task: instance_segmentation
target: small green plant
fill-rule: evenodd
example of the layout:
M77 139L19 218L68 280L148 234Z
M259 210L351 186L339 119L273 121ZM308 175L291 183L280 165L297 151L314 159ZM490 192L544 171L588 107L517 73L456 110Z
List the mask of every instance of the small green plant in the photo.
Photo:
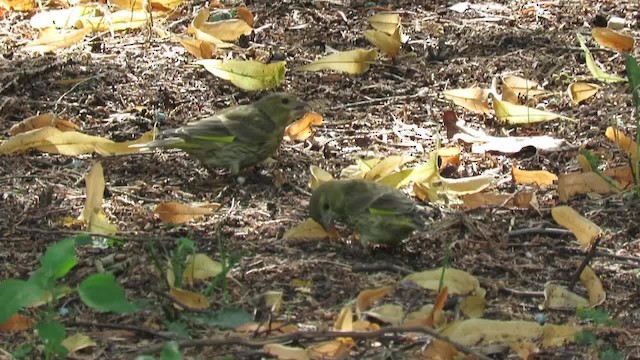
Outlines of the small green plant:
M599 341L597 337L597 330L599 326L604 326L609 327L618 325L618 321L611 319L608 311L591 308L587 309L583 308L579 308L576 312L576 316L579 320L591 322L595 325L593 330L584 330L576 333L575 338L576 342L580 344L590 345L596 350L602 360L623 360L624 356L614 348L610 346L604 349L603 348L604 344Z
M65 326L58 320L59 314L54 310L55 301L60 297L74 290L58 282L77 265L76 246L81 246L92 240L86 235L82 235L77 237L64 239L48 247L44 254L40 258L40 267L34 271L27 280L9 279L0 282L0 323L6 322L9 318L22 309L38 303L44 303L48 306L36 315L37 320L35 328L43 345L43 352L46 359L67 357L67 349L61 344L67 336ZM111 311L119 313L125 313L135 311L138 307L127 300L123 289L117 283L114 276L108 273L101 273L87 276L75 289L85 304L99 311ZM24 356L33 350L27 346L21 346L16 352L16 357Z
M640 68L635 57L630 54L626 54L625 66L628 80L631 88L633 104L635 108L636 128L636 154L640 154L640 129L640 104ZM640 175L638 170L640 167L640 156L636 156L635 163L633 168L636 172L634 178L636 191L636 195L640 198Z

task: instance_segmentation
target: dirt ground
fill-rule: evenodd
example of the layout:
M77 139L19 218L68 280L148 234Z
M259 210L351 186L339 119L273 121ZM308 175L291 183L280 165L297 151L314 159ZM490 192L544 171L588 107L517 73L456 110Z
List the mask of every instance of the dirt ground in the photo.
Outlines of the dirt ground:
M153 291L164 291L144 244L151 238L163 249L171 250L180 236L194 240L199 251L219 260L221 243L228 254L242 254L231 274L228 302L252 312L251 299L268 290L284 291L284 320L304 324L331 324L340 310L361 291L401 280L402 273L386 270L359 272L357 266L383 263L414 271L441 267L447 246L451 248L450 266L473 273L488 290L485 318L505 320L536 320L545 282L570 283L577 261L585 258L572 235L547 233L510 236L510 231L544 226L558 228L549 212L559 201L555 186L536 189L541 212L496 207L467 211L457 205L440 205L445 219L464 217L472 227L457 225L435 233L414 236L394 249L377 248L366 254L345 240L293 244L282 240L283 232L307 218L309 165L317 165L336 176L357 157L409 154L424 162L435 147L436 131L448 145L442 124L442 112L453 108L461 120L492 135L547 135L568 140L571 150L517 157L494 154L476 155L464 148L461 167L452 177L474 176L492 168L499 178L492 190L514 193L522 187L511 182L511 165L516 159L521 169L544 169L556 174L578 171L577 148L585 147L602 156L606 167L624 164L624 156L604 137L604 130L615 123L629 135L637 132L628 84L605 84L597 96L576 107L563 94L568 84L589 74L574 33L588 34L598 15L624 17L636 40L640 34L640 5L635 1L553 1L540 16L524 11L531 2L501 1L502 10L492 10L493 20L475 10L459 13L446 9L453 4L442 1L400 1L382 2L284 1L247 1L260 29L231 57L263 60L286 59L288 70L283 89L313 103L326 120L312 138L302 143L283 142L273 164L259 166L259 175L249 173L242 184L224 172L210 173L179 151L115 157L51 155L34 151L0 158L0 279L27 278L47 246L79 229L62 227L64 217L77 217L84 204L84 174L97 159L102 160L107 184L104 208L124 240L107 249L81 250L79 266L65 282L74 285L92 271L96 260L114 253L117 259L132 261L117 274L130 299L164 301ZM37 113L54 112L81 125L83 132L119 141L135 139L155 126L165 130L231 105L253 102L261 93L245 92L188 63L194 60L179 44L162 40L145 29L104 35L53 55L33 56L20 49L38 33L29 26L29 13L6 12L0 20L0 127L6 140L10 126ZM621 195L598 198L577 197L568 202L607 233L591 265L602 281L608 297L602 306L621 324L598 334L603 343L614 345L629 358L640 358L640 251L637 199ZM442 90L490 84L494 76L511 72L537 81L556 95L547 102L547 109L580 120L576 122L558 120L519 128L500 126L495 119L474 116L443 99ZM382 60L361 77L324 72L298 72L294 69L324 54L326 46L339 50L370 46L361 34L369 27L366 19L375 12L372 5L399 9L409 40L396 60ZM128 315L93 312L79 301L70 301L66 319L78 322L113 323L164 330L161 309ZM165 340L133 331L97 339L98 346L73 356L78 359L119 357ZM223 207L213 216L198 219L183 226L166 226L151 211L162 201L222 203ZM187 349L187 354L210 358L221 355L258 359L265 354L258 348L225 346ZM364 342L352 350L351 358L402 358L401 344L387 344L386 350ZM544 350L538 358L594 358L588 346L573 345ZM35 338L32 331L14 334L0 333L1 347L8 351ZM600 50L593 54L612 71L624 76L624 58ZM169 30L182 34L201 3L184 5L183 20ZM576 321L574 312L543 311L548 322L562 324ZM101 326L69 326L68 332L101 333ZM91 78L75 87L54 84L59 79ZM309 294L296 292L295 280L312 283ZM194 328L191 335L200 339L212 333L205 328ZM223 304L222 294L215 294L211 303ZM506 350L491 355L495 358L508 358Z

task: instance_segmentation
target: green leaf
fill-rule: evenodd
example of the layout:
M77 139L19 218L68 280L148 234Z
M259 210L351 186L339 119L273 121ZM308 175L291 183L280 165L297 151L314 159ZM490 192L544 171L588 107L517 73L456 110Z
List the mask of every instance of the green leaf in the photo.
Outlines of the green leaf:
M137 310L137 306L127 300L124 290L116 281L112 273L101 273L92 275L84 279L78 287L79 294L84 303L93 308L100 311L111 311L119 313L125 313L132 312Z
M62 341L66 338L66 329L60 322L53 320L45 320L37 323L35 327L40 338L45 346L45 351L57 354L59 357L66 358L68 350L62 345Z
M590 345L595 344L597 339L596 338L595 334L591 331L587 330L583 331L579 331L575 333L575 339L576 343L586 345Z
M606 310L591 308L578 308L576 311L576 316L579 320L588 321L601 325L611 326L615 325L618 321L611 319L609 314Z
M68 238L48 247L44 254L40 259L41 267L34 272L31 276L29 282L37 284L43 289L47 289L51 288L56 280L64 276L77 264L77 260L75 248L76 241L72 238Z
M35 350L35 346L33 343L29 342L28 343L24 343L17 347L11 354L16 360L23 359L30 359L33 357L29 357L34 351Z
M209 326L229 329L233 329L253 321L253 316L244 310L236 308L224 308L214 312L203 314L191 314L187 316L196 321Z
M624 360L625 356L621 353L614 349L610 348L600 353L600 359L603 360Z
M19 310L39 298L41 292L41 288L35 284L23 280L13 279L8 279L0 283L0 310L0 323L4 323L14 314Z
M627 75L631 88L634 106L637 108L640 108L640 67L638 64L636 59L631 55L627 53L625 63Z
M170 341L165 344L161 353L161 359L164 360L182 360L183 358L179 350L179 348L176 342L174 341Z

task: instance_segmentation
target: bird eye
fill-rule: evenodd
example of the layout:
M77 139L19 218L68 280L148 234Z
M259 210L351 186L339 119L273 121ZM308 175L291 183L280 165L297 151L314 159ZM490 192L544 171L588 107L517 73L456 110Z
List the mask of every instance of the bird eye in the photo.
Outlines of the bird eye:
M289 104L289 100L288 98L284 98L281 100L282 104L286 105Z
M325 203L323 206L323 208L325 211L329 210L330 207L328 203Z

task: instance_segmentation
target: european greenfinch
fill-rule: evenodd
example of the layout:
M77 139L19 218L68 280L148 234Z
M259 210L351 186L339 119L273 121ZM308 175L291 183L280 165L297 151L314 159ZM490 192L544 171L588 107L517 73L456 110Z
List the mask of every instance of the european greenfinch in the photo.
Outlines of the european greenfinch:
M409 236L415 230L426 230L425 219L427 213L418 207L415 202L397 189L371 181L363 180L332 180L322 184L314 190L310 202L310 214L312 219L320 224L327 230L332 229L335 221L341 222L347 225L360 235L360 240L364 246L370 243L393 244L398 243Z
M237 106L224 109L211 116L189 123L182 127L163 131L158 139L144 145L145 148L179 148L208 167L226 168L230 170L232 174L238 174L241 169L255 165L265 160L275 152L281 143L286 127L309 111L308 105L295 96L284 93L274 93L264 96L253 104Z

